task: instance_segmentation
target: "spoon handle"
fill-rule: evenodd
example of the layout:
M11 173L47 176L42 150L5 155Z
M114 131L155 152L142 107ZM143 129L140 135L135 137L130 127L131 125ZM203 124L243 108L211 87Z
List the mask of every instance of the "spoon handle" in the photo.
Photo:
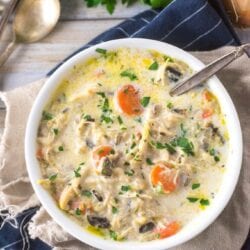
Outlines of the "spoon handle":
M0 56L0 68L3 64L4 66L4 64L9 57L16 47L17 44L15 39L11 41Z
M188 91L198 85L202 83L206 80L212 76L217 72L226 66L239 57L243 55L246 49L250 48L250 43L249 43L236 48L231 52L221 57L209 64L204 68L196 73L195 73L190 77L187 79L185 79L170 90L170 94L173 95L180 95Z

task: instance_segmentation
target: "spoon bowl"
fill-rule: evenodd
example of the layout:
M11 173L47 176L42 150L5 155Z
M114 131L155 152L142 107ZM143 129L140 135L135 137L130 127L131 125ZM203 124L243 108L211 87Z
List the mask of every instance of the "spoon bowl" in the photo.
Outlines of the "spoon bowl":
M4 64L10 55L14 50L17 44L22 43L30 43L38 41L42 39L50 33L58 22L60 14L60 4L59 0L22 0L19 4L17 8L16 14L13 21L13 36L12 40L6 48L4 52L0 56L0 67Z

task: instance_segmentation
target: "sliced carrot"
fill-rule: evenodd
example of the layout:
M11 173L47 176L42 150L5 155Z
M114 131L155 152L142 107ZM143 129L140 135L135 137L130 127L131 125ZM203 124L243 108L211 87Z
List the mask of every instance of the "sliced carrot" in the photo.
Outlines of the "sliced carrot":
M102 145L94 149L94 151L92 153L92 157L95 163L95 165L99 165L99 163L101 159L102 158L110 154L111 153L112 153L113 148L111 146L107 145Z
M139 115L142 113L143 109L140 102L140 97L138 89L137 89L132 85L123 85L117 92L117 102L119 106L123 113L124 113L131 116L138 115Z
M204 119L212 116L213 114L213 110L211 109L204 109L202 114L202 118L204 118Z
M179 231L181 227L179 223L175 221L173 221L166 225L166 227L158 229L155 230L156 233L159 234L159 238L162 239L168 237L169 237L175 234Z
M42 160L44 157L43 151L41 147L37 149L36 153L36 157L38 160Z
M213 100L214 98L214 96L210 91L206 90L203 92L203 96L205 100L209 102Z
M177 170L173 169L173 165L168 163L161 163L154 166L151 172L151 182L154 187L158 185L161 185L163 189L164 192L167 193L173 192L176 189L177 185L176 175L176 171Z

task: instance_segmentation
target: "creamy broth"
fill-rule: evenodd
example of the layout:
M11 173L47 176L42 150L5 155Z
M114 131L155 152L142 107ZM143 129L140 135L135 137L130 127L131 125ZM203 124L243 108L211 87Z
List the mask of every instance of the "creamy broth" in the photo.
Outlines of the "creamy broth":
M229 141L225 120L216 97L207 87L201 87L177 97L170 97L169 91L178 81L191 74L192 70L183 62L152 50L146 50L125 48L109 51L100 48L96 50L96 55L80 65L76 65L66 78L62 81L44 110L37 135L37 154L43 178L38 182L51 193L58 206L87 230L103 237L115 240L134 240L145 241L168 237L175 234L196 216L211 205L220 188L227 157Z

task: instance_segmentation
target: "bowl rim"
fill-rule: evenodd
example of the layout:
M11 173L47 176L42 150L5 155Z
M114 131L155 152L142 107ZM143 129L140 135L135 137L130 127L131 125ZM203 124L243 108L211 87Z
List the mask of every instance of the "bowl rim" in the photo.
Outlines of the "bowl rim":
M145 49L153 49L187 63L195 71L204 67L204 64L194 56L172 45L154 40L139 38L126 38L108 41L88 48L74 56L65 62L48 78L38 94L30 112L26 128L25 137L25 157L28 174L34 190L42 205L53 219L65 230L79 240L92 246L102 249L125 249L138 250L145 249L149 250L154 249L165 249L179 245L195 237L208 227L221 213L229 201L237 184L241 167L243 150L242 135L239 119L234 105L227 91L217 77L215 76L208 80L208 85L217 97L223 112L226 116L227 125L230 136L230 153L228 157L227 166L221 187L211 206L191 220L192 227L188 224L179 232L175 235L165 239L143 242L132 241L124 242L119 242L110 240L106 240L89 233L71 219L61 210L57 206L50 194L37 184L37 181L41 175L40 168L35 156L37 130L40 122L43 108L51 98L51 94L68 74L74 65L81 63L91 56L96 55L95 48L114 49L123 47ZM219 199L219 202L214 202Z

